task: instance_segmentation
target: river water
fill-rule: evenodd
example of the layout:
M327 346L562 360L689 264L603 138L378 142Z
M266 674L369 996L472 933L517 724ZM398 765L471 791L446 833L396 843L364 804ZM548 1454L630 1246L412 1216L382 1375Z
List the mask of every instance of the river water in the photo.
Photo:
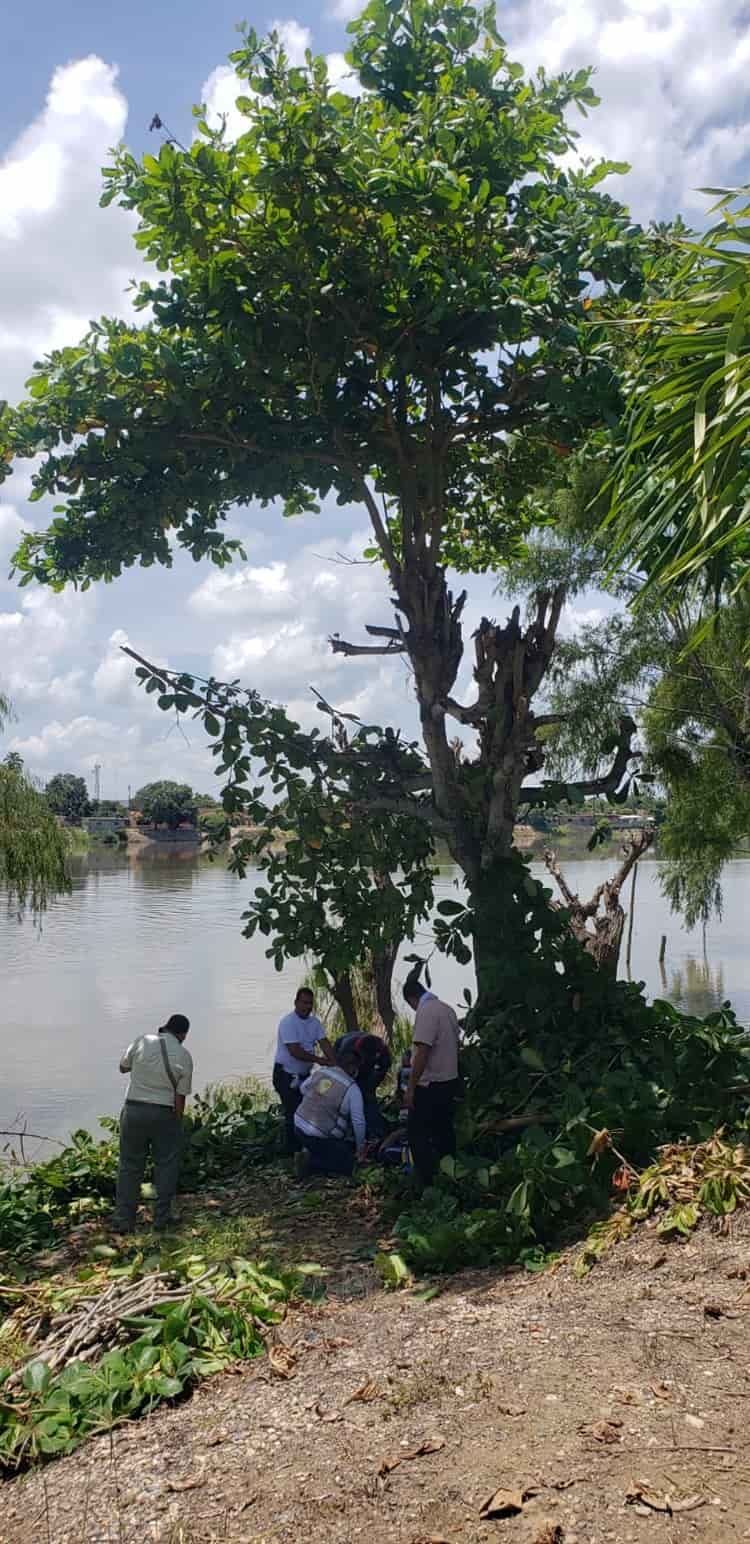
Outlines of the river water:
M93 1127L99 1114L117 1113L124 1088L117 1064L122 1047L137 1034L157 1027L171 1012L185 1012L193 1024L188 1043L196 1065L195 1086L250 1073L269 1079L278 1017L290 1008L303 968L294 963L278 974L264 952L268 940L242 938L240 917L254 886L252 872L241 882L222 865L189 854L131 858L102 850L79 863L71 895L52 905L40 929L0 913L1 1036L0 1128L8 1128L22 1115L29 1131L60 1138L79 1125ZM750 860L729 863L724 878L725 916L706 930L687 933L661 898L656 863L643 861L639 869L632 961L633 979L644 981L650 996L667 996L693 1013L705 1013L729 996L742 1023L750 1022L750 970L744 909L750 898ZM472 972L438 956L433 963L434 989L458 1005ZM602 861L570 861L564 867L571 887L587 898L607 871ZM456 870L441 868L436 898L457 894ZM668 935L664 972L657 964L660 934ZM415 942L419 952L430 949L431 932L427 927Z

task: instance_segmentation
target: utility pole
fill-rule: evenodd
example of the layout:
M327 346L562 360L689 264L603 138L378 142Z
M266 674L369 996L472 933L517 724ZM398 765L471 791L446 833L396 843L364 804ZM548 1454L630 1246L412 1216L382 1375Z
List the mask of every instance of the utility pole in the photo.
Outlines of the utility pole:
M94 801L98 804L101 798L101 782L100 778L101 770L101 765L97 762L94 766L93 770L94 790Z

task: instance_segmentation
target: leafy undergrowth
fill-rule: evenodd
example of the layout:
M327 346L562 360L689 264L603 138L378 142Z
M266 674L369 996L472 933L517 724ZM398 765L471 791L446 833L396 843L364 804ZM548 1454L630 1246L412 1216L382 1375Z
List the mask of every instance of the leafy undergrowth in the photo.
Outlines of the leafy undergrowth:
M632 1235L639 1224L654 1218L658 1235L667 1238L684 1238L690 1235L704 1217L724 1218L750 1202L750 1151L744 1142L734 1141L720 1130L711 1139L699 1144L668 1144L659 1149L657 1160L638 1175L630 1169L622 1173L622 1185L628 1192L625 1201L607 1218L594 1224L576 1263L575 1270L578 1276L586 1275L611 1247Z
M2 1283L3 1298L10 1310L0 1329L0 1357L10 1357L0 1373L0 1469L12 1470L32 1461L71 1452L84 1439L184 1394L197 1382L234 1362L259 1355L265 1348L265 1327L278 1322L295 1283L240 1258L221 1266L207 1267L204 1257L192 1254L176 1260L166 1269L140 1253L128 1263L79 1269L75 1282L50 1281L33 1287Z
M99 1140L83 1129L73 1132L69 1144L52 1158L29 1168L23 1166L0 1168L0 1268L5 1254L18 1260L52 1244L71 1227L88 1219L96 1219L111 1210L115 1193L118 1157L117 1121L102 1117L100 1124L107 1136ZM268 1108L268 1090L250 1078L232 1087L219 1085L196 1098L184 1124L185 1148L181 1172L181 1189L195 1192L241 1167L264 1163L279 1155L281 1125L276 1108ZM153 1197L152 1186L147 1181L144 1198Z

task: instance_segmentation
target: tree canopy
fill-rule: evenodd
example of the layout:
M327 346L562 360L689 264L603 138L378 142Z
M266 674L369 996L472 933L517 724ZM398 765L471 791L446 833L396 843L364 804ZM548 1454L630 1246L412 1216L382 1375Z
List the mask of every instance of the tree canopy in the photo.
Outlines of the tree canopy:
M82 777L69 773L61 773L53 776L45 786L45 796L50 809L54 813L72 821L80 820L91 812L91 806L85 781Z
M139 162L123 148L107 172L105 200L138 212L137 246L165 277L141 284L134 300L153 317L140 328L118 321L98 321L79 345L55 351L34 369L26 402L0 419L4 471L20 458L41 456L31 498L61 498L49 531L24 538L16 560L21 577L54 584L112 577L134 561L171 563L169 530L194 555L225 563L237 549L220 527L232 504L282 497L290 514L312 508L322 495L367 506L392 579L416 542L438 545L444 528L492 517L497 553L517 539L515 460L537 449L545 458L621 407L606 336L596 325L590 285L635 295L641 290L639 232L623 207L598 188L612 163L566 170L560 161L576 140L565 112L596 105L588 71L526 79L496 32L493 7L375 0L352 30L351 66L365 89L353 97L332 88L320 58L292 69L278 40L259 41L251 31L231 60L248 93L238 99L247 127L234 143L200 117L195 142L185 150L172 139Z
M51 812L44 796L27 777L19 754L11 751L0 764L0 882L3 886L8 904L20 913L28 909L38 917L53 897L71 888L67 867L68 845L66 836ZM7 699L0 698L0 728L11 711Z
M145 823L156 825L165 825L172 829L176 829L182 824L195 824L197 819L197 807L192 789L187 785L168 780L161 780L143 786L134 796L134 805Z

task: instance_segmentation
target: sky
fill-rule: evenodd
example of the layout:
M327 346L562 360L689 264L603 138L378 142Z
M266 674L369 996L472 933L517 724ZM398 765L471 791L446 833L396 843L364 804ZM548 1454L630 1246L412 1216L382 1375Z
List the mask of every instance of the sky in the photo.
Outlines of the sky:
M310 686L367 720L416 729L412 691L403 661L346 661L326 647L329 633L360 637L363 622L391 622L387 588L381 570L355 562L368 539L363 512L325 507L320 516L285 522L276 509L239 511L231 524L246 546L247 561L222 572L177 553L173 570L132 570L114 585L58 595L7 581L10 557L22 528L44 523L42 505L28 505L29 477L21 472L0 488L0 689L11 696L16 713L0 749L18 749L37 778L71 770L90 779L98 763L103 797L122 797L155 777L175 777L206 793L214 790L211 758L199 731L175 727L136 686L123 642L159 663L246 681L309 725L317 718ZM56 345L75 341L96 315L128 315L127 282L140 273L130 217L118 209L99 210L100 172L110 146L124 138L135 152L154 147L147 128L155 111L180 139L191 135L193 101L230 114L236 89L227 60L243 18L261 32L274 25L284 32L290 54L301 57L307 46L326 54L337 77L345 73L346 23L360 7L349 0L333 0L321 10L297 0L293 11L241 7L242 0L129 1L127 6L105 7L95 0L28 0L3 16L4 68L0 100L0 397L17 401L34 360ZM582 152L632 162L631 173L609 185L641 221L682 213L694 226L705 220L706 200L697 190L750 180L750 7L731 0L519 0L498 9L498 23L512 54L528 68L567 69L593 64L602 106L580 125ZM481 616L501 610L491 576L470 580L466 635ZM564 618L568 630L596 616L597 597L584 597ZM466 701L470 685L467 666L458 683Z

